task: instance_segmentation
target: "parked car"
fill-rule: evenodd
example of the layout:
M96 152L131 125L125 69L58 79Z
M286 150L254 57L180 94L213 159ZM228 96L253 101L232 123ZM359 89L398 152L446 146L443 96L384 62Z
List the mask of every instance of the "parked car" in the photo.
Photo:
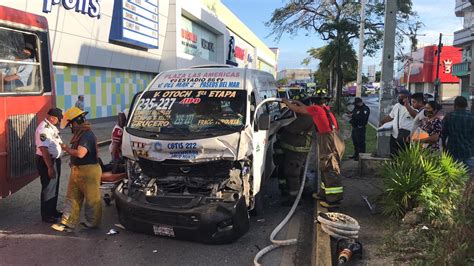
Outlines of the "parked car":
M344 95L342 96L355 96L356 94L356 86L350 86L343 88L342 94Z
M376 89L373 85L367 84L362 86L362 94L367 95L371 94L375 94L376 93Z

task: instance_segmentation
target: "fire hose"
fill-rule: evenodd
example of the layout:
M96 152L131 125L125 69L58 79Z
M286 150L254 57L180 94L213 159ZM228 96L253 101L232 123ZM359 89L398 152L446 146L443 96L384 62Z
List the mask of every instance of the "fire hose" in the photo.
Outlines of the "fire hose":
M289 212L283 220L278 225L272 232L270 236L270 241L272 244L260 250L256 255L254 259L254 265L261 265L259 261L261 257L273 250L281 247L293 245L297 243L298 239L276 240L275 237L289 221L292 217L296 209L301 198L302 193L305 185L306 177L309 161L312 152L308 152L306 159L301 185L298 192L297 196ZM314 150L313 149L314 143L312 143L310 151Z

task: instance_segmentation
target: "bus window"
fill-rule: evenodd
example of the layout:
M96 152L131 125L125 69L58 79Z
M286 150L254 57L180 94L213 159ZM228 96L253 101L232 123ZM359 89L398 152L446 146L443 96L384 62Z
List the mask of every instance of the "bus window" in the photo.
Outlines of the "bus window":
M40 93L42 90L41 72L40 63L40 55L38 47L39 41L38 37L36 35L32 34L0 27L0 95L5 94L23 94Z

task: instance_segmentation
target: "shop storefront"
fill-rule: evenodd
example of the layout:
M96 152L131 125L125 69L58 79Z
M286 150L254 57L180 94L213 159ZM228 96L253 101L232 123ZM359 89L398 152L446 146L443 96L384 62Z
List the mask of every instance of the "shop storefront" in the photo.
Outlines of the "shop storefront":
M236 66L261 69L275 74L277 56L260 40L228 9L218 0L117 0L113 1L87 0L49 0L39 1L17 0L4 0L0 4L46 17L48 22L56 89L56 105L64 110L73 106L79 95L84 95L86 111L90 113L89 118L98 118L114 116L128 106L134 94L144 89L157 73L171 69L188 67L197 65L226 64L231 59ZM258 59L259 52L264 55L264 59Z
M417 50L411 54L412 59L410 63L406 64L404 71L404 81L409 84L408 88L412 93L417 92L429 93L433 94L436 81L437 63L436 46L427 46ZM460 62L461 60L461 53L458 48L451 46L444 46L441 53L439 71L439 80L440 84L439 89L439 93L441 101L450 101L461 94L461 88L459 84L459 78L453 75L453 71L452 66Z

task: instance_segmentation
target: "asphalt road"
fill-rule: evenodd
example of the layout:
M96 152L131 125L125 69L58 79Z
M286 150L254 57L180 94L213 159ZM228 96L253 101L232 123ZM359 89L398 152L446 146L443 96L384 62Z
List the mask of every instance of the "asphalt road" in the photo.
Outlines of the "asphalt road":
M36 180L15 194L0 201L0 265L143 265L147 264L174 265L252 265L255 254L262 248L269 244L269 236L274 227L280 222L289 210L289 207L281 207L279 194L275 180L264 191L265 213L257 217L251 217L250 231L236 242L228 245L207 245L136 233L117 228L118 220L114 205L108 207L104 205L102 225L100 229L88 230L83 229L71 234L66 234L54 231L45 223L41 222L39 211L39 196L40 186L39 179ZM310 265L310 260L313 222L312 217L313 208L310 199L297 208L297 212L285 230L280 234L279 238L291 238L298 237L299 245L276 250L264 257L262 262L267 265ZM59 208L63 205L69 173L67 163L63 159ZM100 154L107 162L109 158L107 147L102 147ZM112 228L119 230L119 234L111 236L105 234Z
M368 107L369 107L370 111L369 123L375 126L378 126L379 122L379 106L378 95L370 95L372 96L364 97L363 96L363 100Z

